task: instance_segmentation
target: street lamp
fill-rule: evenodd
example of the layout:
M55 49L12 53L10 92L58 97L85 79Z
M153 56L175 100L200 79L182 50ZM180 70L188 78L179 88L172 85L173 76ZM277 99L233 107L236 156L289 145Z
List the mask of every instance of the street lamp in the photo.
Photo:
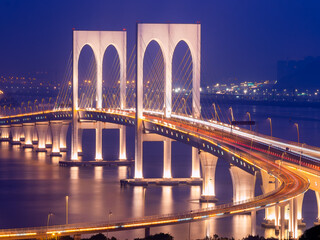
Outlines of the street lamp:
M295 125L297 130L298 144L298 146L300 142L299 131L299 127L298 123L293 124Z
M109 209L108 216L108 226L110 222L110 216L112 215L112 211L110 210ZM107 240L108 238L108 232L110 231L107 231Z
M271 137L272 139L272 121L270 117L268 118L270 125Z
M230 113L231 113L232 121L235 121L234 114L233 116L233 111L232 107L229 107Z
M68 208L69 196L67 196L65 197L66 201L66 224L68 224Z
M50 217L54 215L51 211L50 213L49 211L47 221L47 225L46 238L47 239L48 226L49 226Z
M246 115L248 115L249 121L251 121L251 117L250 112L247 112ZM250 126L250 132L251 130L251 124Z

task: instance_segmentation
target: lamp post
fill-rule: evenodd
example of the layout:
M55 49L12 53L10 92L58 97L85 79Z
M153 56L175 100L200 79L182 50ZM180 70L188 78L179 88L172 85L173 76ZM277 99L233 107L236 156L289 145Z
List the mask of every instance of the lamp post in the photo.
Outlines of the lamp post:
M68 208L69 196L67 196L65 197L66 203L66 224L68 224Z
M50 212L48 213L47 224L46 237L47 240L48 225L49 226L50 217L54 215L52 212Z
M298 146L300 143L299 131L299 127L298 123L293 124L296 126L297 132L298 142Z
M235 121L234 114L233 116L233 111L232 107L229 107L230 113L231 113L232 121Z
M246 115L248 115L249 121L251 121L251 117L250 112L247 112ZM251 130L251 124L250 126L250 132Z
M109 209L108 216L108 226L110 222L110 216L112 215L112 211L110 210ZM108 238L108 232L110 231L107 231L107 240Z
M270 125L271 139L272 137L272 121L270 117L268 118Z

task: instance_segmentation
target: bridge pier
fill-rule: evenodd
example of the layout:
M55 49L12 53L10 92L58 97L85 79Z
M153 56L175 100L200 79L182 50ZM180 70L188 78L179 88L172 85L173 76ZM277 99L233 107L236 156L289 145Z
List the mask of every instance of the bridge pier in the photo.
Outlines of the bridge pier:
M1 141L9 141L10 139L10 125L2 125L1 127L0 125L1 133Z
M165 139L163 142L163 152L163 178L170 179L172 178L171 165L171 146L172 140L170 139Z
M317 203L317 210L318 208L317 220L315 223L314 221L314 225L320 225L320 192L316 191L315 192Z
M202 202L216 202L218 201L215 194L215 176L216 166L218 159L218 157L206 152L201 152L200 154L200 158L202 169L202 175L203 179L202 186L202 192L200 200Z
M286 205L280 205L280 228L281 226L280 230L280 234L279 238L282 240L283 239L285 239L285 209Z
M96 161L100 161L103 160L102 155L102 122L97 121L96 124L96 146L95 159Z
M261 187L263 194L267 194L267 193L272 191L275 190L276 184L276 180L274 177L263 171L260 171L261 176L262 180L262 183ZM276 210L275 206L273 206L271 207L265 208L265 217L263 223L262 221L262 226L267 227L275 227L276 225Z
M23 124L23 129L25 133L25 143L24 148L33 148L33 146L32 141L34 128L35 124L33 123L27 123Z
M36 124L36 128L38 133L38 147L37 151L40 152L46 152L46 144L45 146L46 140L46 135L48 130L49 124L49 122L40 122Z
M229 170L231 174L233 186L233 202L237 202L246 200L254 197L255 185L256 176L248 173L245 171L233 165L231 165Z
M51 126L51 124L49 128L48 126L48 130L46 136L46 148L52 148L52 135L51 130L52 132Z
M200 161L199 156L198 149L194 147L192 147L192 171L191 178L198 178L196 179L200 178Z
M49 155L54 156L62 156L60 152L60 133L62 125L62 122L60 121L51 121L50 124L52 135L52 153Z
M78 141L78 145L77 152L78 152L77 156L79 156L83 155L82 145L82 141L83 129L78 129L78 139L77 143Z
M297 211L297 204L298 206L297 200L296 198L289 200L289 233L289 237L292 238L296 239L298 236L298 228Z
M126 148L126 127L122 125L119 128L119 160L125 160L127 159Z
M145 228L145 238L149 237L150 235L150 227L146 227L148 228Z
M38 143L38 133L36 128L36 124L35 123L33 130L32 143L35 145L39 144Z
M254 210L252 211L251 212L251 234L252 236L256 236L256 211Z
M69 122L63 122L62 125L60 133L60 152L66 152L67 150L67 144L66 142L67 134L69 126Z
M12 134L11 144L16 145L20 145L21 143L20 139L22 130L22 125L20 124L13 124L15 125L11 125L11 136Z

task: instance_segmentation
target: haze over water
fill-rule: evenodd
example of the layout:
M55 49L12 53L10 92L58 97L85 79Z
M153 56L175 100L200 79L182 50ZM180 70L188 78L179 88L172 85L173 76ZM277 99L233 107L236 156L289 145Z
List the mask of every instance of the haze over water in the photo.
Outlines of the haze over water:
M50 220L50 224L65 224L65 196L69 195L69 223L108 221L108 211L112 211L111 221L145 216L149 215L181 212L200 208L199 199L201 192L200 186L190 186L184 185L178 186L120 187L119 180L127 177L131 170L126 167L59 167L57 157L50 158L49 153L37 153L29 149L24 150L18 146L12 146L2 141L0 148L0 229L7 228L42 226L46 226L48 213L53 211L54 215ZM272 118L274 136L297 141L297 133L293 123L298 122L300 130L300 142L316 146L320 146L317 135L320 129L320 113L318 108L304 108L269 106L239 105L232 104L235 118L240 120L245 119L246 112L250 112L252 119L257 121L258 131L270 135L268 117ZM191 239L204 238L207 232L221 236L233 237L238 240L251 233L251 219L249 215L239 215L231 217L171 226L151 228L151 233L168 232L178 239L188 239L190 226ZM172 170L173 177L189 177L191 172L191 148L175 141L172 148ZM162 177L162 143L153 143L144 144L144 177ZM216 174L216 194L219 200L218 204L228 203L232 201L232 183L227 163L219 159ZM104 159L116 159L118 152L118 133L114 130L104 130L103 141L103 151ZM303 217L308 227L312 227L317 215L317 207L314 193L309 191L305 195L303 206ZM83 135L83 150L85 154L83 159L94 160L94 131L86 130ZM144 236L144 230L135 230L126 232L110 233L108 237L115 236L121 239L131 239ZM264 211L258 211L257 216L257 234L268 236L274 236L274 231L260 227L264 216ZM134 155L133 136L133 129L128 128L127 145L127 150L129 158ZM256 195L261 194L260 181L256 182ZM226 109L230 106L219 105L222 109ZM62 159L68 158L65 153Z

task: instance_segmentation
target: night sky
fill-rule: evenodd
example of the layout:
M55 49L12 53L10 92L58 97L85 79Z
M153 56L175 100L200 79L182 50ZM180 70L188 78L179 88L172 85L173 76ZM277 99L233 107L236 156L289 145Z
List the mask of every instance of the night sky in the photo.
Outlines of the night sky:
M34 0L0 0L0 74L23 73L37 71L46 71L58 75L62 75L72 48L72 28L80 30L121 30L125 27L128 31L128 52L131 52L135 39L136 22L157 23L163 22L180 23L194 23L201 20L202 28L202 60L205 71L202 80L208 82L221 82L229 78L238 77L240 81L276 80L277 60L302 59L307 56L320 56L320 1L316 0L237 0L179 1L167 0L155 1L151 0L147 1L69 0L54 1Z

